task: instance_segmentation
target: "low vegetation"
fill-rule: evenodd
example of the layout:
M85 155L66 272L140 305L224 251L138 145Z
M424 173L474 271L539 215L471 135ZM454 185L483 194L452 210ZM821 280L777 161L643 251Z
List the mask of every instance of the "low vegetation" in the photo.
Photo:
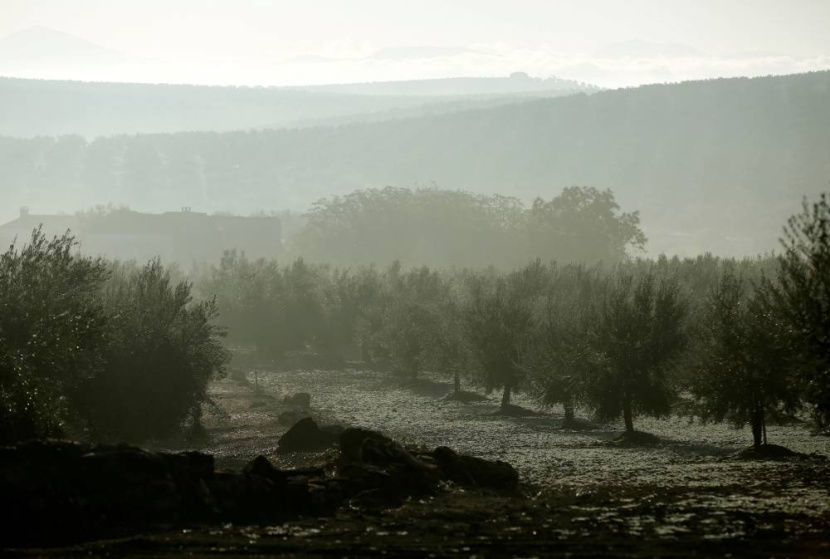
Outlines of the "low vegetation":
M174 281L158 260L137 268L78 256L68 235L48 241L39 231L21 249L13 246L0 259L0 356L3 435L5 442L64 434L90 439L142 441L172 434L186 426L198 430L208 382L222 374L229 355L220 340L227 330L231 346L248 347L278 364L292 356L315 355L329 366L342 366L351 359L416 380L424 371L446 375L460 392L462 383L500 392L503 412L511 412L511 395L528 391L541 405L563 405L570 420L577 405L591 409L599 420L621 419L630 433L638 415L664 416L679 408L705 419L751 425L754 445L764 444L766 419L790 416L809 406L821 430L827 423L827 301L828 201L824 197L789 223L786 250L779 259L730 260L714 258L642 260L625 256L645 239L636 227L636 214L609 213L602 219L611 233L589 259L618 255L592 265L535 261L509 272L492 269L405 268L399 261L387 267L335 268L298 259L288 264L247 258L243 253L227 253L220 265L203 271L195 281L203 301L193 302L191 283ZM333 209L355 207L349 200L329 201L309 225L314 232L330 221L343 228L355 219L372 221L367 201L378 195L414 201L451 195L432 190L411 195L396 191L357 194L360 217ZM530 214L548 206L551 243L557 241L556 224L579 215L562 210L575 198L598 201L613 211L613 196L590 189L568 189L560 198L536 204ZM460 196L459 200L488 202L480 198Z
M170 435L186 422L197 423L209 380L222 375L229 355L220 342L222 332L211 321L217 311L213 301L191 304L191 285L184 281L174 285L169 274L156 260L141 269L113 266L101 260L82 257L75 252L73 238L67 235L49 240L36 230L27 244L12 247L0 257L0 421L0 443L10 443L35 438L65 436L103 440L139 442Z
M827 321L824 278L808 271L825 265L820 227L827 229L824 198L788 227L793 239L808 234L813 241L787 246L781 258L723 259L705 255L692 259L664 258L649 260L627 257L620 250L636 251L640 235L627 214L609 214L608 230L628 232L606 237L605 248L591 252L592 265L535 261L507 273L494 268L436 269L425 267L404 268L399 261L382 270L372 265L340 269L299 259L290 264L249 260L242 254L229 254L219 267L209 270L196 283L205 296L216 295L233 344L254 347L261 355L283 360L288 354L313 353L326 356L330 365L358 359L366 366L393 371L411 380L426 370L448 376L459 390L463 381L488 391L500 391L506 412L516 391L528 391L543 405L563 405L570 420L577 404L591 409L600 420L622 419L630 433L637 415L665 416L678 410L699 418L751 426L754 445L763 445L766 420L791 417L810 405L820 430L826 422L826 351L818 334ZM385 213L389 204L372 205L368 201L442 196L437 190L414 194L391 190L355 194L354 198L326 202L309 226L315 234L326 230L361 235L360 223L372 223L373 212ZM605 195L589 189L571 189L561 197ZM354 246L371 250L355 236ZM602 254L623 254L601 262ZM559 242L554 232L549 232L551 243ZM811 328L803 327L808 312ZM440 250L456 241L451 237Z

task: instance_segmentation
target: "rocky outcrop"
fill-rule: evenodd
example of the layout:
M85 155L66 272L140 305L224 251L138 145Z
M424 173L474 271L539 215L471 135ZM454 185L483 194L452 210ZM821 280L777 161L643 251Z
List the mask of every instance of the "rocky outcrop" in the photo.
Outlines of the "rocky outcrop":
M436 464L446 479L463 486L485 488L497 490L512 491L518 487L519 480L517 471L508 463L501 461L489 461L476 457L461 455L447 447L438 447L432 454Z
M194 452L178 454L154 453L126 445L101 445L93 446L57 441L27 443L14 448L0 448L0 512L12 537L21 541L35 540L47 544L52 538L64 541L128 527L148 527L215 518L219 512L211 491L215 476L212 456Z
M289 411L285 411L280 413L277 418L277 423L281 425L291 427L300 421L306 418L310 417L308 413L303 411L295 410L291 410Z
M151 452L128 445L88 445L59 441L32 442L0 450L0 514L4 520L7 545L47 545L191 523L218 522L278 522L302 515L329 515L346 502L352 507L385 507L401 503L409 497L435 493L450 484L500 490L514 490L519 479L511 465L460 455L443 446L430 453L409 449L379 433L363 429L319 428L310 418L297 424L291 437L281 439L280 448L326 449L338 444L341 451L337 459L324 468L281 470L259 455L238 472L215 471L213 456L196 452L173 453Z
M319 427L311 417L299 419L278 441L278 452L311 452L324 450L333 447L338 440L338 436L343 427L329 426Z
M371 441L382 446L390 446L395 444L393 440L378 432L361 428L348 428L341 433L338 440L340 449L341 461L345 463L359 462L363 461L363 451L364 443Z
M389 438L377 432L358 428L351 428L344 430L339 439L340 454L338 471L347 488L348 498L357 498L369 504L386 505L399 503L411 496L429 494L438 490L442 478L441 473L436 467Z

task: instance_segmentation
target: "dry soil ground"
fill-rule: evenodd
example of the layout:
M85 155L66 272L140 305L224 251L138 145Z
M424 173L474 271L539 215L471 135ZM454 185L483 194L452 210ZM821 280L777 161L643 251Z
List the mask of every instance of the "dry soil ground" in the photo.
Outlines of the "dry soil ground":
M432 447L445 445L464 453L508 461L518 469L526 485L524 498L474 494L456 489L388 511L346 507L333 518L304 519L277 526L231 526L195 527L55 550L34 550L26 555L196 556L383 557L703 557L707 556L764 557L830 557L830 438L813 436L803 423L768 427L769 441L804 454L796 459L749 461L737 459L735 453L749 444L749 432L720 425L703 426L682 418L636 420L636 428L657 435L662 443L653 447L625 448L608 443L622 432L620 425L591 426L586 419L584 429L563 429L560 410L549 410L530 417L497 416L498 398L467 404L443 400L451 385L434 378L408 384L380 373L359 370L270 372L261 371L247 373L247 382L229 379L215 383L211 394L229 415L209 420L212 441L201 450L215 454L218 467L237 468L259 453L284 467L324 462L326 454L276 454L277 438L287 429L275 420L284 409L282 396L304 391L312 394L312 416L323 423L333 422L379 430L400 441ZM535 407L519 395L515 402L530 409Z

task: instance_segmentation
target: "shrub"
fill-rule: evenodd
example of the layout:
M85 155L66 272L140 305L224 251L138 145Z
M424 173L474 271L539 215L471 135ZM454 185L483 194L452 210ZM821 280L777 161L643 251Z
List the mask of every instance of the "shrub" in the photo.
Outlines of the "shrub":
M100 370L105 318L98 294L107 274L105 264L100 260L79 257L72 252L76 242L68 234L48 240L39 229L34 231L30 241L19 249L13 244L0 258L0 442L8 443L31 438L60 435L73 417L81 386Z
M212 300L192 304L191 284L184 281L174 285L169 274L157 260L153 260L137 273L127 273L117 267L103 294L108 321L108 329L103 366L98 374L88 382L85 388L86 405L84 411L91 431L96 438L126 440L134 442L168 435L180 428L186 420L198 422L202 404L206 399L209 380L224 375L229 355L219 342L223 332L210 322L217 314L216 302Z

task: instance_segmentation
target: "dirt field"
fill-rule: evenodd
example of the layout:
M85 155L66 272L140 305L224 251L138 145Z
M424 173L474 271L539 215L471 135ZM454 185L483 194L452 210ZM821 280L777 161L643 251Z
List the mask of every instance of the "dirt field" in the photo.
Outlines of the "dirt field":
M282 396L304 391L312 394L312 415L317 421L376 429L400 441L431 447L445 445L467 454L508 461L518 469L525 485L524 498L474 494L456 489L388 511L346 507L333 518L307 519L276 526L213 526L163 532L57 550L31 550L21 555L201 556L376 557L701 557L705 556L830 557L830 438L811 436L807 425L769 426L768 439L805 455L781 460L739 460L734 453L749 445L750 433L719 425L702 426L677 417L667 420L637 419L636 428L657 435L662 441L655 447L624 448L608 443L622 432L619 425L593 426L583 417L585 429L563 430L561 410L543 411L536 416L508 417L497 415L498 398L467 404L443 400L451 385L434 378L407 384L379 373L363 371L315 371L257 372L258 391L251 371L246 384L229 378L213 385L213 397L230 415L208 421L213 442L201 450L215 454L218 467L237 468L259 453L284 467L324 462L326 454L277 455L276 439L288 428L277 423ZM519 394L514 402L529 409L536 408Z

